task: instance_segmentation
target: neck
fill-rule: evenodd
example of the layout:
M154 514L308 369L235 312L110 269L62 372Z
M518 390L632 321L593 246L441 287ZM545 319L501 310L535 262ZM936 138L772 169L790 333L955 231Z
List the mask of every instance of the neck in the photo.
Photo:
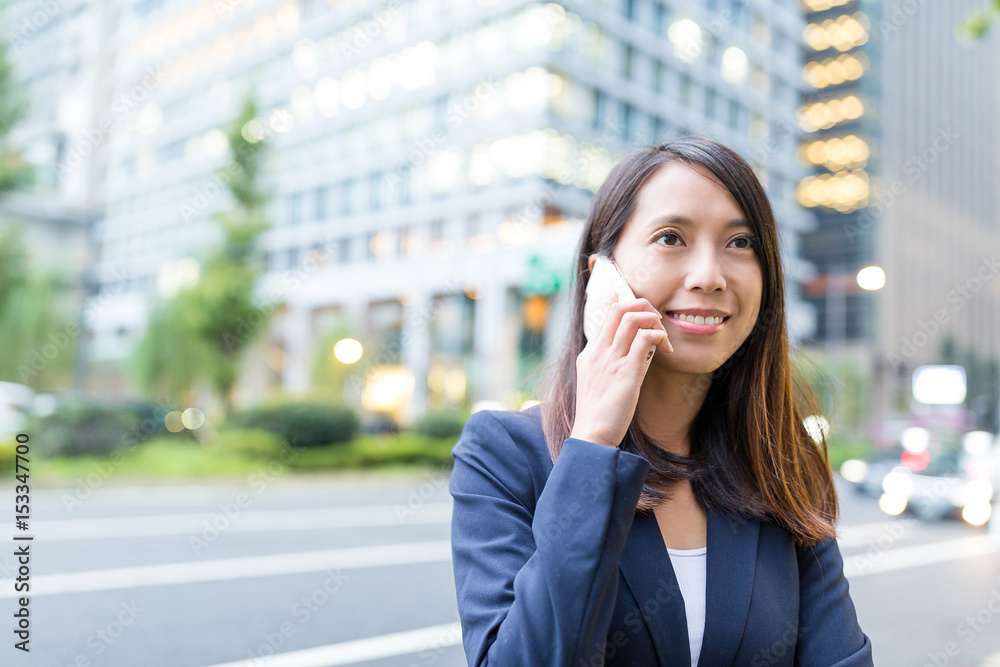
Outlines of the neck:
M701 374L686 373L663 369L651 365L642 384L636 410L639 424L648 435L664 450L687 457L690 452L689 432L691 424L701 407L711 384L711 373Z

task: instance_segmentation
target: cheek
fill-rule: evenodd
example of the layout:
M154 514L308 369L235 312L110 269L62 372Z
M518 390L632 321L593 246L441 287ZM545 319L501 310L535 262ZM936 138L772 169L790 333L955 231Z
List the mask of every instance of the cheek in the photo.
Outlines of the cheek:
M631 258L632 262L629 267L628 280L634 291L655 292L663 283L667 276L659 262L649 254L639 254Z

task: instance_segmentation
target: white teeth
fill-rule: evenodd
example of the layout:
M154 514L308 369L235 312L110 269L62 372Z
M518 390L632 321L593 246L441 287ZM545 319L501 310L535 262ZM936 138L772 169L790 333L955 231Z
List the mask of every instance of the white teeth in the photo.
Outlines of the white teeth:
M670 316L674 318L697 324L719 324L725 319L722 317L713 317L693 316L685 314L671 313Z

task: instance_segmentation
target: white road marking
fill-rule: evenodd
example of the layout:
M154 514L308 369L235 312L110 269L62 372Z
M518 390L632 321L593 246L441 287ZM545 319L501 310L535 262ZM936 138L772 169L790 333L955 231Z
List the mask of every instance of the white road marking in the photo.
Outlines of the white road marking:
M412 508L406 504L359 507L275 510L254 510L241 508L230 500L229 506L212 513L196 513L32 522L31 527L36 539L40 541L78 540L183 535L200 535L205 528L215 522L225 525L225 532L257 532L395 526L411 524L451 523L452 503L429 503Z
M963 559L987 555L1000 552L1000 542L994 540L988 535L977 535L969 537L959 538L885 550L877 553L876 557L866 554L844 557L844 574L849 579L855 579L862 576Z
M895 522L893 521L880 521L870 523L842 526L838 526L838 536L837 541L841 549L845 549L868 545L882 535L887 534ZM911 529L912 525L906 527Z
M36 576L31 578L31 596L98 591L281 575L332 570L451 561L450 540L442 540L304 552L132 567ZM2 587L0 591L0 598L17 597L13 587Z
M459 621L420 629L371 637L324 646L215 665L211 667L331 667L351 664L383 658L443 648L461 644L461 627Z

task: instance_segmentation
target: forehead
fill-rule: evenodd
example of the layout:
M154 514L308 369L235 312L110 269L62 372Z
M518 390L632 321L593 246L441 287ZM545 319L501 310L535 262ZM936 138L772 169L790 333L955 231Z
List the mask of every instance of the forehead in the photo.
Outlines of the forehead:
M663 218L685 218L700 226L705 225L722 228L735 220L745 220L745 215L729 192L709 170L699 165L689 165L676 161L667 164L651 176L638 192L636 209L630 221L635 221L643 228Z

